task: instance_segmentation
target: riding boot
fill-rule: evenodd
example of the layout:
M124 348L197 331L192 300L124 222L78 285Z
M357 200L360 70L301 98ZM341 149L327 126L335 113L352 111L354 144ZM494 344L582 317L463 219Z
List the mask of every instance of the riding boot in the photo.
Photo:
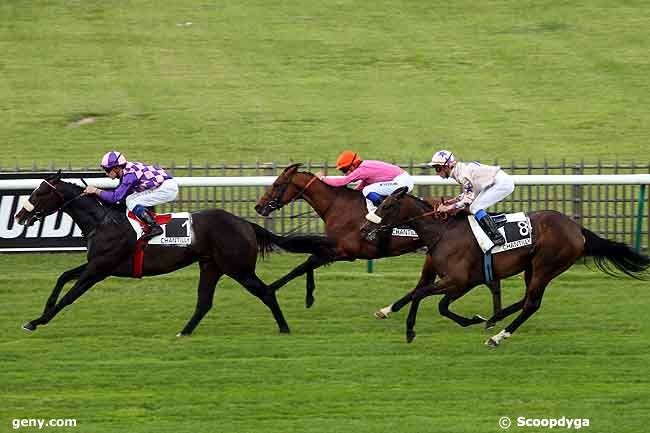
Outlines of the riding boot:
M381 203L383 201L384 197L379 194L375 192L370 192L366 197L366 204L368 212L366 216L365 215L365 219L376 224L381 224L381 218L375 214L376 209Z
M479 224L484 231L496 246L505 245L505 239L501 233L498 230L494 222L489 215L485 214L482 218L478 220Z
M163 229L158 224L147 209L138 216L141 220L149 226L149 232L143 235L141 239L144 240L149 240L163 233Z

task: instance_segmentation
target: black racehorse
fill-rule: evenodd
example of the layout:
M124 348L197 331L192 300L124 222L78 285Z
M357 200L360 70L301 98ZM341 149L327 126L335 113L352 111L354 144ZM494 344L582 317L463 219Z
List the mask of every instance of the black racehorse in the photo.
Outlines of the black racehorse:
M291 252L318 254L321 248L330 248L329 242L325 237L308 235L278 236L259 226L220 209L210 209L192 213L193 242L188 246L146 245L144 251L143 277L169 273L198 261L200 272L195 313L178 335L190 335L195 328L212 306L214 291L221 276L225 274L238 282L259 299L270 309L282 333L288 333L289 329L274 292L255 273L258 252L262 255L278 247ZM94 285L110 276L132 277L136 235L126 217L124 207L110 208L105 206L95 197L82 195L83 188L61 180L60 170L56 175L44 180L32 194L15 217L18 223L28 226L50 214L63 210L77 223L87 241L87 263L63 272L59 277L40 317L23 325L24 330L33 331L39 326L47 324L65 307L72 303ZM59 296L65 284L73 280L77 280L73 287L59 300Z
M636 252L623 243L602 238L578 224L566 215L551 210L529 213L534 238L531 245L496 254L494 260L494 275L500 280L523 272L526 288L524 298L496 313L489 321L495 323L517 312L522 311L505 329L488 340L486 344L495 347L511 335L533 314L540 308L544 292L549 282L572 266L581 257L592 257L597 267L608 274L616 275L615 270L632 277L642 278L650 267L650 259ZM426 297L439 294L445 295L440 302L440 313L461 324L474 324L482 318L465 318L448 310L449 304L465 294L474 287L484 282L482 263L483 254L473 236L466 216L456 216L445 220L427 217L433 209L428 203L405 193L407 188L400 188L384 200L375 213L381 218L381 224L365 223L361 231L365 234L378 230L388 230L398 224L408 222L427 245L428 253L422 273L430 272L440 276L439 280L430 284L419 284L411 293L402 299L412 302L407 321L407 341L411 342L415 336L414 326L420 301ZM400 301L395 311L407 303Z

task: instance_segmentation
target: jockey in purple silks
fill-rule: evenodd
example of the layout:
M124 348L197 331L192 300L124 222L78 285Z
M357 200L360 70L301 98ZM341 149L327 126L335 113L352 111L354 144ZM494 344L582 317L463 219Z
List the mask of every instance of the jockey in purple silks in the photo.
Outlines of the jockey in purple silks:
M175 200L178 193L178 183L164 169L138 162L128 162L122 153L115 151L110 151L104 155L100 164L110 178L120 180L118 187L112 191L105 191L92 186L85 187L84 194L96 194L103 202L112 203L125 202L127 208L141 220L149 226L150 231L141 238L147 240L164 233L162 229L155 220L147 207L158 205Z

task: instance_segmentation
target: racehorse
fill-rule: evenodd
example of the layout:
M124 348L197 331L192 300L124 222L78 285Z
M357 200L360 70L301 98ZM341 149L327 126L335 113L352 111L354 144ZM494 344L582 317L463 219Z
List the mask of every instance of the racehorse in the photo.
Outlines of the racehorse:
M224 274L236 280L270 309L281 333L289 333L289 328L276 298L275 291L265 284L255 273L258 252L262 257L277 246L290 252L313 253L322 248L329 248L330 242L322 236L278 236L257 225L219 209L209 209L190 214L195 238L189 246L146 245L144 252L143 277L168 273L198 262L200 273L197 295L197 302L194 314L178 335L189 336L212 306L214 291L219 280ZM66 211L78 225L87 241L87 263L64 272L59 277L40 317L23 325L24 330L33 331L39 326L47 324L65 307L72 303L94 285L110 276L133 277L133 266L136 241L136 234L127 220L124 207L107 208L96 198L82 194L83 188L77 185L62 181L60 172L44 181L33 192L15 218L18 223L28 226L59 210ZM59 296L65 284L73 280L77 280L71 289L58 301Z
M533 240L531 245L494 254L493 270L496 278L501 279L523 272L526 286L525 294L523 298L494 315L489 321L495 322L521 310L520 314L503 330L486 341L487 346L495 347L511 335L534 313L540 308L545 289L550 281L568 269L581 257L593 257L595 265L607 274L616 275L616 270L639 279L650 266L650 258L637 253L625 244L602 238L575 222L566 215L555 211L542 211L529 213L533 234ZM424 286L418 285L412 293L411 305L407 320L406 338L409 343L416 337L414 329L419 302L424 298L436 294L444 294L439 307L446 309L450 303L462 296L474 287L484 282L482 263L483 254L474 238L467 216L453 216L446 220L428 217L434 210L429 204L408 194L405 188L400 188L382 202L376 213L382 219L379 225L369 222L365 223L362 232L366 235L374 231L388 230L398 224L409 223L428 247L427 260L423 266L441 277L438 281ZM461 320L473 320L450 313Z
M298 171L301 164L292 164L283 171L256 204L255 209L263 217L298 199L303 199L312 207L324 222L326 235L337 243L334 251L326 255L313 254L304 262L272 284L271 287L278 288L300 275L307 274L306 293L306 308L312 307L314 300L313 292L315 288L313 270L321 266L336 261L353 261L357 259L373 259L401 255L425 246L421 239L410 237L393 237L383 249L380 242L370 241L361 235L359 229L365 220L366 208L365 199L361 193L345 187L331 187L311 173ZM494 314L501 310L500 282L496 281L488 285L492 293ZM436 276L426 268L421 275L420 285L432 284ZM410 294L400 300L405 304L410 300ZM380 311L375 314L378 318L385 318Z

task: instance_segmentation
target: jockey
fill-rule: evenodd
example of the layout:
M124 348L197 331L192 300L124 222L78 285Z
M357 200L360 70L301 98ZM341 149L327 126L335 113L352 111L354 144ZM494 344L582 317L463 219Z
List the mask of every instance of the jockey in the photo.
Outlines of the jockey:
M456 198L440 205L437 210L442 213L465 208L469 206L469 210L475 217L481 227L484 231L496 245L503 245L505 240L490 217L485 210L509 195L514 191L514 181L500 167L485 165L475 162L465 163L456 161L452 152L445 150L440 150L434 154L428 165L434 167L437 174L443 178L452 178L463 186L462 193Z
M355 190L361 190L366 200L368 213L365 218L372 222L380 223L381 219L374 213L384 198L399 188L406 186L409 192L413 189L413 181L410 175L399 167L385 162L372 160L361 160L355 152L347 150L340 154L336 162L336 168L345 175L339 178L318 174L318 177L328 185L336 187L344 186L355 181L360 181Z
M164 169L144 164L140 162L128 162L122 153L115 151L110 151L104 155L100 165L111 179L119 178L120 182L114 191L105 191L89 185L84 189L84 194L95 194L103 201L111 204L124 201L127 208L141 220L148 225L150 230L141 238L145 241L163 233L162 229L151 214L147 207L173 201L178 193L178 183Z

